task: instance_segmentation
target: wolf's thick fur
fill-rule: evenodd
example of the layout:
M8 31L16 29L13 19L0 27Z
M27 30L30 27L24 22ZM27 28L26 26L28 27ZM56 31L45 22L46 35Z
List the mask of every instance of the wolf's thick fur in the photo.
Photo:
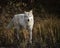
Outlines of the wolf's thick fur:
M11 28L14 24L14 28L18 30L16 31L19 32L20 26L20 25L25 28L28 29L28 30L30 34L30 43L32 43L32 32L34 21L32 11L28 11L30 12L24 12L24 14L16 14L8 25L7 28Z

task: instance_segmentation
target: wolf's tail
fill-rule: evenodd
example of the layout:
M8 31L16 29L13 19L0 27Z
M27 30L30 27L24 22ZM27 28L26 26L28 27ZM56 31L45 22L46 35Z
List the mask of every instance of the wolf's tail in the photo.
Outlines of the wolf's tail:
M13 25L13 19L12 19L9 24L8 24L6 28L9 29L11 29Z

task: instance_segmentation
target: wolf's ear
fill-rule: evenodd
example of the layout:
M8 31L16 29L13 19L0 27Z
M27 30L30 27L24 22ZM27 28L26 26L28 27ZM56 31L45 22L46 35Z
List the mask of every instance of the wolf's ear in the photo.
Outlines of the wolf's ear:
M32 13L32 10L30 10L30 13Z

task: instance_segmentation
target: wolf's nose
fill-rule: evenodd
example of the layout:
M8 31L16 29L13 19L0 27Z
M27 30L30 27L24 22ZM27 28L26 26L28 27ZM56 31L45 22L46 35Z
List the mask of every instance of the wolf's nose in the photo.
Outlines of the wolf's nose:
M29 21L29 20L30 19L26 20Z

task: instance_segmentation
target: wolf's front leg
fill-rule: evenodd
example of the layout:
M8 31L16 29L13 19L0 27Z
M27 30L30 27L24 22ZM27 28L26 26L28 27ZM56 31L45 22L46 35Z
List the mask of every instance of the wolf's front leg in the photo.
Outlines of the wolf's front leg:
M29 43L32 44L32 30L28 29L29 33Z
M27 43L27 47L30 48L32 48L32 30L28 30L29 32L29 42Z
M30 31L30 43L32 43L32 31Z

